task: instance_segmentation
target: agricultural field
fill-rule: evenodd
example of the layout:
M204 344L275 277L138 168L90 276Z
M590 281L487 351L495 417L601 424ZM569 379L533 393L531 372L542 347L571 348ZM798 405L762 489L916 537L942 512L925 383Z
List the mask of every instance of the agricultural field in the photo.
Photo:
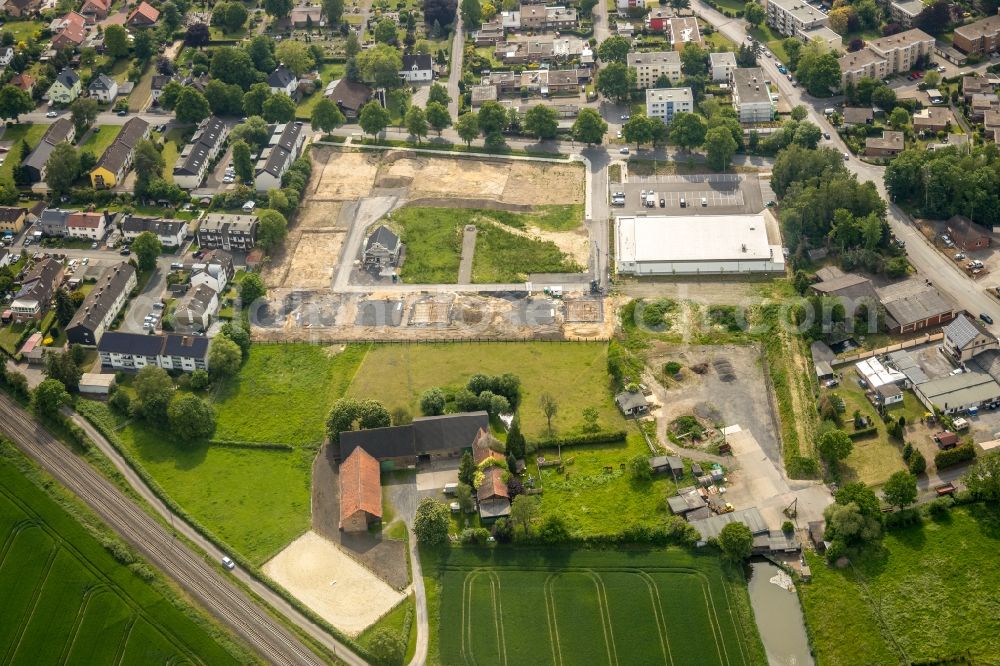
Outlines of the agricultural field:
M429 388L437 386L448 392L464 387L470 376L478 372L489 374L513 373L521 379L522 403L519 409L522 430L529 439L547 434L546 420L539 405L539 396L546 392L556 397L560 410L553 419L553 428L556 434L579 432L583 425L582 410L591 406L598 410L600 428L610 430L623 428L625 423L611 398L607 368L607 345L595 343L533 343L476 343L389 345L372 347L358 370L347 394L352 397L379 399L389 410L401 406L419 416L419 396Z
M582 219L578 205L547 206L537 212L528 213L454 208L406 207L394 212L389 219L400 232L408 253L401 269L402 281L415 284L457 283L462 249L463 228L471 223L478 228L473 265L472 281L477 283L524 281L531 272L574 272L582 270L580 262L586 262L588 247L587 234L579 228Z
M93 664L185 663L192 664L237 664L242 662L217 642L207 621L180 607L117 560L69 514L23 476L10 460L0 458L0 539L5 545L0 563L0 596L3 600L3 620L0 624L0 653L5 654L5 663L20 664L65 663Z
M742 576L735 570L723 569L716 557L697 557L678 550L617 552L605 551L452 549L448 551L422 553L424 575L440 601L431 605L431 649L428 663L455 664L630 664L649 663L750 665L766 663Z
M1000 615L996 608L1000 584L994 573L1000 566L1000 508L980 504L954 508L942 518L926 521L923 525L889 531L880 551L857 559L846 570L829 567L816 556L811 556L812 582L799 587L805 616L817 662L834 666L864 663L941 663L965 661L969 663L996 664L1000 653Z

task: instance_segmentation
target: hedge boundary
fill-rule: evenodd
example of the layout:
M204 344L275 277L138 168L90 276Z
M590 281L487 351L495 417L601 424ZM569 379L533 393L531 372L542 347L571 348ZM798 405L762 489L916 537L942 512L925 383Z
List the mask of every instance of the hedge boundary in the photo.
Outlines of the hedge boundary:
M625 441L627 432L623 429L612 431L605 431L560 437L555 437L543 438L527 442L529 446L534 446L535 450L539 450L545 448L551 448L594 444L613 443Z
M356 654L367 661L374 662L373 656L353 639L334 627L262 572L258 568L178 505L123 445L114 430L97 415L93 413L88 414L87 410L81 411L79 407L88 403L84 402L77 405L76 413L89 422L103 436L108 440L118 453L168 509L188 524L217 547L229 554L231 558L251 575L281 597L294 608L313 623L347 646ZM275 610L279 617L294 626L294 621ZM303 631L310 642L316 640ZM247 590L251 595L253 590Z

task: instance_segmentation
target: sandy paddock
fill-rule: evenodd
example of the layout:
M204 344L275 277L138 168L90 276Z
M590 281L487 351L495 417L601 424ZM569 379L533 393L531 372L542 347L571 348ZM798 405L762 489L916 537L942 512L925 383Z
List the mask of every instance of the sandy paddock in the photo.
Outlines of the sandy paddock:
M357 635L402 601L406 594L397 591L356 562L335 545L310 530L297 539L263 566L263 571L332 625L352 636Z
M314 160L313 188L308 192L308 199L313 197L340 200L355 200L368 195L374 183L380 160L379 154L349 152L331 149L319 149L312 152Z

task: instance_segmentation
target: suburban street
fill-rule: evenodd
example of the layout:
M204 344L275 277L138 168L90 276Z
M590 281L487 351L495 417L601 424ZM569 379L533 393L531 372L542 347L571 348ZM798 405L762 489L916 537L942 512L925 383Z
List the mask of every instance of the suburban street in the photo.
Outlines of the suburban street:
M80 417L72 417L125 477L132 487L162 516L170 522L172 529L167 529L124 495L88 463L71 452L5 394L0 394L0 428L19 448L82 500L110 526L154 565L167 574L210 611L229 626L270 663L296 665L317 665L325 663L228 578L233 576L334 652L347 663L360 666L364 662L294 609L278 595L239 568L224 574L211 561L218 562L223 553L165 506L102 436ZM205 551L210 559L194 551L183 541L175 537L178 532Z

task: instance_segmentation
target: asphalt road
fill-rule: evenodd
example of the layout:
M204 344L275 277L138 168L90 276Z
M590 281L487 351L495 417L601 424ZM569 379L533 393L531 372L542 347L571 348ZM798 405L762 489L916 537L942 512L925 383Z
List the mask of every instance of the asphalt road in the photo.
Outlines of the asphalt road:
M294 665L317 665L325 663L296 637L283 627L204 557L196 553L124 495L85 461L70 452L27 413L7 396L0 394L0 428L18 447L82 500L110 526L154 565L171 577L206 608L229 626L271 663ZM350 663L364 663L358 658ZM152 506L160 508L157 500Z

